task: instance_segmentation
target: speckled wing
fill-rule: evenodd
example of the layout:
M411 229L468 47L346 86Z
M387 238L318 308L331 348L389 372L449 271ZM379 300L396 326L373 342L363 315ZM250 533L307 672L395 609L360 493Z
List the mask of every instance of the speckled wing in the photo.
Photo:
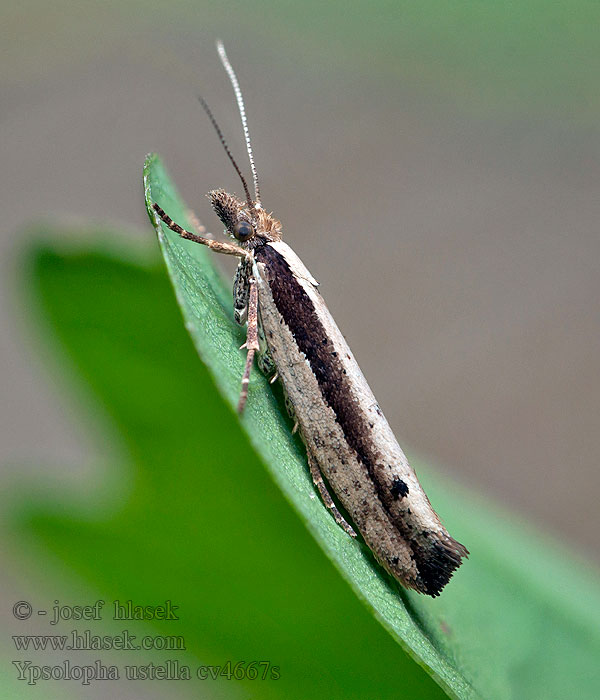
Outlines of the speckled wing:
M450 536L435 513L390 428L356 361L317 289L317 283L292 249L280 240L257 247L254 251L253 271L258 284L260 320L265 338L297 420L307 450L314 458L336 496L381 564L404 585L431 596L437 596L468 553L467 549Z

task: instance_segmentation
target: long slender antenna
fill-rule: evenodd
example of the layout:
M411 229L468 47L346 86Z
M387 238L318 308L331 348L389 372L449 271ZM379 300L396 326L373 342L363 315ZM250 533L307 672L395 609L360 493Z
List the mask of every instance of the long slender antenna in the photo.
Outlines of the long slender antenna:
M223 43L219 40L217 43L217 47L221 61L228 74L229 78L234 90L242 123L253 179L256 206L261 209L260 192L257 173L254 160L251 142L244 103L242 94L236 74L227 56Z
M225 140L222 132L206 101L201 96L197 96L203 108L210 120L217 133L221 143L240 178L243 186L249 208L253 210L254 206L247 183Z

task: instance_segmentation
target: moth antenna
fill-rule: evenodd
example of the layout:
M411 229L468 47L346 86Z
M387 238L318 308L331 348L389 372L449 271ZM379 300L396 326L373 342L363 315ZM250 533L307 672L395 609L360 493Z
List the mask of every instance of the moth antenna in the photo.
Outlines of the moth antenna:
M242 123L253 179L255 198L257 208L261 208L260 193L257 172L255 164L245 109L243 97L236 74L227 56L223 43L219 40L217 43L217 47L221 61L228 74L229 78L234 90Z
M251 210L254 207L247 183L242 173L229 148L221 130L213 114L208 105L202 96L197 96L203 108L216 131L220 141L242 182L248 205Z

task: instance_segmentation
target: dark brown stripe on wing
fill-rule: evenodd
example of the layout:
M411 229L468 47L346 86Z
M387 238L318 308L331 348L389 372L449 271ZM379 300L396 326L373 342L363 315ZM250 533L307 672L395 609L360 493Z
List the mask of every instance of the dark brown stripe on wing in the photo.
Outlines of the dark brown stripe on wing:
M298 280L293 274L283 256L269 245L255 249L255 258L266 265L268 272L268 281L276 307L293 335L300 349L306 357L318 383L324 400L333 410L348 442L355 451L369 472L370 476L374 478L373 470L377 459L365 437L370 429L367 421L353 398L349 380L344 373L335 348L327 335L311 300Z
M453 571L461 564L460 545L450 538L448 543L437 542L433 536L428 540L428 533L419 532L390 512L390 507L403 490L396 485L385 485L379 476L378 464L382 461L368 437L371 429L367 418L358 405L352 393L350 381L343 369L335 348L329 339L311 300L299 281L293 274L283 256L268 244L256 248L253 255L266 266L267 278L276 307L308 361L318 383L324 400L333 411L348 443L356 453L359 460L365 467L373 483L382 506L404 539L410 543L421 580L423 591L431 595L437 595L450 578Z

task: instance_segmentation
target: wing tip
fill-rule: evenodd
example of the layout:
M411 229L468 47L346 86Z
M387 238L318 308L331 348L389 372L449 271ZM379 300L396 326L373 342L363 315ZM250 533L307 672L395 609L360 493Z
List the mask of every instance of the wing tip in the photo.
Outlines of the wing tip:
M426 545L414 547L416 565L419 573L415 588L420 592L433 597L438 597L452 577L455 571L461 566L463 559L468 557L469 553L466 547L448 535L430 536Z

